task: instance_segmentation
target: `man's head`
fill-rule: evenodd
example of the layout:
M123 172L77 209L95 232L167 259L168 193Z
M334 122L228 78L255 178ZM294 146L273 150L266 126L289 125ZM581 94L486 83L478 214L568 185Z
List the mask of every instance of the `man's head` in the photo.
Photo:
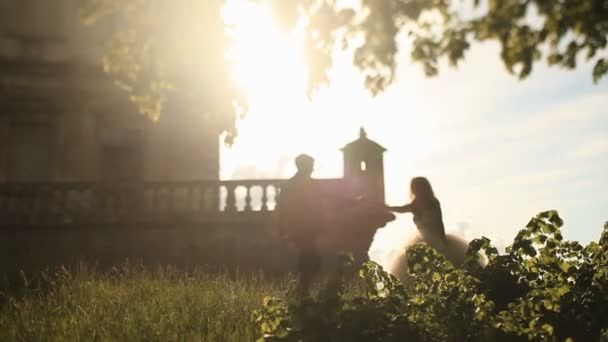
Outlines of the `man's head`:
M314 158L309 155L305 154L299 154L295 159L295 163L299 174L303 174L307 176L311 175L314 169Z

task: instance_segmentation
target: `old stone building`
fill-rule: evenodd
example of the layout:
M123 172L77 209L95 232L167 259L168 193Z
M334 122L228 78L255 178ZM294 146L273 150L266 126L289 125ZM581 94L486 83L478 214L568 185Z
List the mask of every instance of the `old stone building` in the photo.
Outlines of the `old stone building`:
M101 66L102 26L91 29L81 27L77 15L77 0L0 0L0 275L20 269L38 269L54 263L72 263L83 259L114 264L126 258L175 263L219 263L241 267L289 269L290 249L273 231L276 221L275 209L283 179L219 180L219 130L209 125L196 109L173 100L156 123L139 114L124 94L103 74ZM362 128L359 137L342 149L344 157L344 177L319 180L324 191L319 200L332 215L331 230L318 239L326 255L347 251L353 252L358 260L365 260L376 230L392 218L385 212L383 156L385 149L368 138Z
M77 0L0 0L0 182L31 182L113 180L151 180L162 181L200 179L219 179L217 131L207 126L196 110L172 105L156 123L139 114L127 98L102 72L101 65L102 31L108 27L83 28L77 16Z

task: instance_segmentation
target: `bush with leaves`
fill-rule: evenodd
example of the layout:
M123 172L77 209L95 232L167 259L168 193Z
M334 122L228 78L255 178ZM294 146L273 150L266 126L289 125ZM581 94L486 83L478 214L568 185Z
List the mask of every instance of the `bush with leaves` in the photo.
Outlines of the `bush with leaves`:
M499 254L486 237L470 242L467 261L462 265L454 266L435 250L423 244L415 245L407 250L411 281L405 286L374 262L364 263L358 273L363 287L354 294L346 291L352 259L346 258L332 275L317 296L296 300L267 297L262 308L253 312L254 320L262 335L260 340L305 341L540 341L600 341L608 338L608 222L599 241L583 246L576 242L564 241L560 231L563 222L555 210L537 214L518 235L504 254ZM477 260L481 251L488 257L488 265L482 268Z

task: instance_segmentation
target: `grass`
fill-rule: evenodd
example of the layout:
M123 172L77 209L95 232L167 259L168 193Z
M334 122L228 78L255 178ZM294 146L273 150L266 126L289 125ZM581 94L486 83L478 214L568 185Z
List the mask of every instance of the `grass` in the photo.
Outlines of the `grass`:
M43 273L35 282L23 277L23 288L16 292L5 289L0 296L0 341L104 341L108 340L133 341L254 341L260 335L251 320L251 311L261 306L263 297L268 295L285 296L284 290L288 287L288 278L268 279L261 274L231 275L224 273L209 274L199 270L187 272L168 267L159 267L152 270L140 266L126 264L107 272L100 272L82 265L71 271L61 268L51 274Z

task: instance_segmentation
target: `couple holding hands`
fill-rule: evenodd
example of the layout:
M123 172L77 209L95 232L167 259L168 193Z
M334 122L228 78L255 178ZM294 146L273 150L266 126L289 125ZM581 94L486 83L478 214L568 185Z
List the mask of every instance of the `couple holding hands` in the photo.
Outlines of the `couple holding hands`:
M314 276L319 270L321 266L321 256L318 250L317 242L324 233L327 220L324 214L328 210L323 207L321 198L323 193L318 190L316 181L310 177L314 169L314 159L307 155L299 155L295 161L297 169L296 174L283 185L277 207L279 215L279 227L298 250L298 268L300 287L307 290ZM402 206L375 205L376 210L381 207L383 224L395 218L390 212L401 213L412 213L414 223L419 234L415 240L408 243L425 242L431 247L446 255L450 260L465 254L468 244L462 239L452 236L446 236L440 203L435 196L429 181L423 177L414 177L410 183L410 202ZM402 252L398 255L389 268L390 272L403 280L407 275L405 252L405 245Z

